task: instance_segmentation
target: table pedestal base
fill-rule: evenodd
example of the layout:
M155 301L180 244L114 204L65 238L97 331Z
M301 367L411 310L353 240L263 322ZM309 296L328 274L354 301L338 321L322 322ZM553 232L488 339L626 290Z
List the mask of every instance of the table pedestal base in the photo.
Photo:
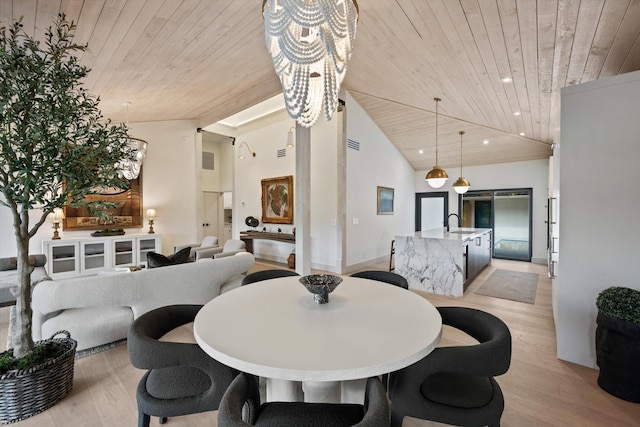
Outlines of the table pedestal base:
M300 382L267 378L266 383L266 400L270 402L276 401L287 402L303 401L313 403L348 403L363 404L366 384L366 379L353 380L347 381L306 381L302 383L302 388L300 388Z
M292 402L301 401L302 393L300 386L300 382L285 380L266 378L266 401L271 402L277 401L284 402Z

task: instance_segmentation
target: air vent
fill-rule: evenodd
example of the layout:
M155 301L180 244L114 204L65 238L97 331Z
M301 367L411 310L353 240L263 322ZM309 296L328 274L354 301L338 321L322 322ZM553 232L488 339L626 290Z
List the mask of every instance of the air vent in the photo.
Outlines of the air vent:
M360 151L360 143L356 141L349 139L348 140L348 148L358 151Z
M281 158L286 157L286 148L281 149L277 150L277 158Z
M213 171L214 169L214 154L213 152L209 152L203 151L202 154L202 169L205 170L209 170Z

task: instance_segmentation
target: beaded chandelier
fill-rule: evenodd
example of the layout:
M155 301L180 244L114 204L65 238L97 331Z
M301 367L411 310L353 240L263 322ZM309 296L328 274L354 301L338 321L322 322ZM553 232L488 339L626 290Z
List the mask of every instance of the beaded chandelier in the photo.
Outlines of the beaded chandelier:
M347 63L351 56L352 44L355 37L358 12L356 0L263 0L263 12L265 23L265 41L272 58L275 70L281 81L286 108L290 116L305 128L315 124L323 109L326 120L330 120L338 105L338 97L340 86L346 73Z

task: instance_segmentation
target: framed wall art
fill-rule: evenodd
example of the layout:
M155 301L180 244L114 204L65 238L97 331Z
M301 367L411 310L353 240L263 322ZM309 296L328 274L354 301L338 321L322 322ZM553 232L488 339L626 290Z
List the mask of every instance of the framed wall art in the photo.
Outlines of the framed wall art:
M269 223L293 224L293 176L282 176L284 177L270 178L261 180L262 190L262 223Z
M392 188L377 186L377 215L393 215L394 211L394 189Z
M129 189L111 188L103 190L98 193L86 196L85 200L90 201L102 201L115 203L116 207L107 210L111 220L106 223L91 215L89 211L86 207L74 208L68 205L64 207L63 229L72 231L89 230L101 230L107 228L143 228L142 181L142 173L140 172L139 176L135 179L129 181Z

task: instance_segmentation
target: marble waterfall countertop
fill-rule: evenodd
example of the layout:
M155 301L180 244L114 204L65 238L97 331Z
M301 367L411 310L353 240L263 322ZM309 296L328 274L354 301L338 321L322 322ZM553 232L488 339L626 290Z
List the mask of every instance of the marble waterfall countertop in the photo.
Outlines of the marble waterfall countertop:
M406 278L410 288L448 296L462 296L464 291L465 273L466 266L464 252L465 242L492 231L487 228L457 228L447 231L443 228L417 232L410 235L400 235L395 237L395 272Z

